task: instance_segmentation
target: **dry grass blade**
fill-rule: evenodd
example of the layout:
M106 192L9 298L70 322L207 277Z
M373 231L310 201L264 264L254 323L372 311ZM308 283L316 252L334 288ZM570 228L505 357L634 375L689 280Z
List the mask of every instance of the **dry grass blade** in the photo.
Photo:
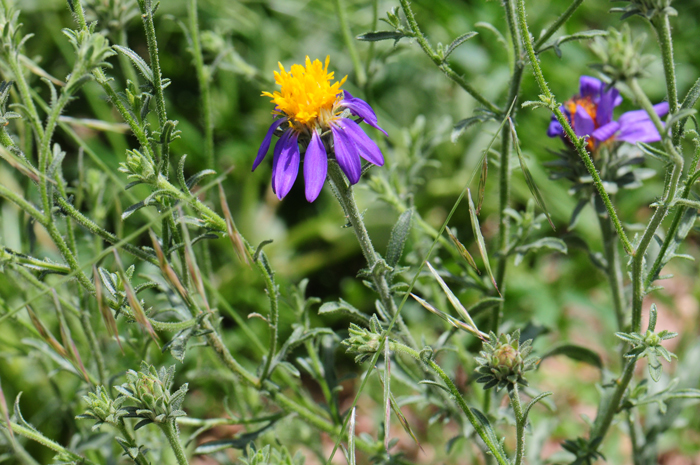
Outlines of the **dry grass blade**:
M477 241L478 248L488 274L498 294L501 295L499 290L491 268L483 236L481 232L478 218L471 195L470 189L467 192L469 211L474 235Z
M16 169L21 173L38 183L41 178L39 172L25 161L15 155L4 147L0 145L0 158L4 159L9 165Z
M26 305L27 312L29 316L32 323L39 333L43 340L49 344L60 356L64 358L68 358L68 351L61 345L44 325L29 305Z
M448 298L448 299L457 312L466 322L469 325L478 333L480 332L466 309L440 276L430 263L426 262L427 267L438 282Z
M212 312L206 296L206 293L202 277L201 272L197 264L193 250L189 233L185 221L181 222L182 235L185 246L185 259L189 272L193 279L196 288L203 300L208 312Z
M549 212L548 211L543 197L533 178L531 173L525 161L520 148L517 134L513 122L509 119L510 126L513 137L513 144L516 149L521 169L525 178L526 183L538 206L542 209L546 216L549 223L553 230L556 230Z
M119 257L115 249L114 253L120 277L122 281L129 305L132 309L134 318L140 325L144 327L158 347L160 348L158 337L153 327L148 319L142 306L136 295L134 290L125 273Z
M483 158L480 177L479 180L478 193L477 210L477 214L480 213L483 203L486 183L488 171L488 150Z
M446 230L451 240L458 250L461 256L467 261L469 265L473 268L480 274L480 270L478 268L473 258L466 248L456 237L452 231L448 226Z
M110 336L115 338L121 350L122 354L124 354L124 350L121 344L121 341L119 337L118 326L110 308L107 305L104 299L102 282L96 267L93 264L93 273L96 297L99 310L108 332Z
M227 233L233 246L234 250L241 261L250 266L250 260L252 260L240 234L236 228L226 199L224 190L219 182L219 191L222 211L227 227Z
M478 330L478 328L473 327L435 308L428 302L412 293L410 295L427 310L449 323L456 328L466 331L480 338L486 337L486 335Z
M76 345L73 339L59 300L55 289L52 290L52 295L59 323L59 327L62 340L64 347L69 347L71 351L68 358L75 364L77 364L80 371L83 375L87 383L90 383L90 378L84 365Z
M160 268L165 278L177 291L186 303L189 304L190 300L189 294L182 284L179 278L173 269L169 264L166 259L156 236L152 231L148 231L151 238L154 250L158 259Z
M421 445L409 424L408 421L402 412L391 391L387 389L388 387L388 383L389 382L385 383L377 367L379 378L385 390L388 390L388 397L390 409L393 411L403 428L406 433L408 433L421 450L421 451L425 452ZM388 428L388 415L387 417L387 422L385 428L386 431ZM387 443L385 441L385 448L387 447ZM388 343L384 346L388 345Z

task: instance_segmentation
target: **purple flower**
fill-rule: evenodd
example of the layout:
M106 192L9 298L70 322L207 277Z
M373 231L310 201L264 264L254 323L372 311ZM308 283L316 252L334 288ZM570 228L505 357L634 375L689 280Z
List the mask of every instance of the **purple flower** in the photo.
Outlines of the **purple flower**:
M324 68L317 59L312 63L307 57L306 66L293 65L289 74L280 64L281 72L275 74L277 83L281 85L281 90L272 94L266 92L262 94L272 97L276 107L274 113L283 116L272 123L260 147L253 165L253 171L262 162L270 148L272 136L279 127L285 128L273 151L272 188L280 200L289 193L297 177L301 160L300 145L306 145L303 161L306 199L312 203L319 195L326 178L328 166L328 155L321 135L330 131L333 151L337 162L352 185L358 182L362 171L361 158L375 165L382 166L384 161L381 151L353 119L346 117L351 115L386 134L384 130L378 126L376 114L366 101L352 96L349 92L340 90L340 86L345 80L330 85L333 73L327 73L328 59Z
M560 110L564 113L578 137L588 136L588 147L590 151L595 151L601 144L615 140L632 143L641 142L649 143L662 140L660 136L645 110L637 110L623 113L617 121L612 120L613 110L623 101L617 89L611 88L598 79L588 76L580 76L580 93L560 106ZM547 133L549 137L560 137L567 140L563 129L553 114ZM656 112L660 117L668 113L668 102L663 102L654 106Z

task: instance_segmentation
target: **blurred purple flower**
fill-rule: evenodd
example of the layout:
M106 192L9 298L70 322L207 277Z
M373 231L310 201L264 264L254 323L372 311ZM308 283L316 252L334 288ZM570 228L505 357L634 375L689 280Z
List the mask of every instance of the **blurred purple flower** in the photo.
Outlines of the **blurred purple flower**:
M661 137L644 109L626 112L616 121L612 120L613 110L623 101L616 88L607 88L606 84L596 78L588 76L580 76L580 93L563 104L560 109L566 116L578 137L588 136L587 142L589 150L594 151L602 144L611 141L621 141L633 144L639 142L649 143L660 141ZM553 114L547 132L548 137L560 137L566 141L564 130ZM653 106L656 112L660 117L668 113L668 102L663 102Z

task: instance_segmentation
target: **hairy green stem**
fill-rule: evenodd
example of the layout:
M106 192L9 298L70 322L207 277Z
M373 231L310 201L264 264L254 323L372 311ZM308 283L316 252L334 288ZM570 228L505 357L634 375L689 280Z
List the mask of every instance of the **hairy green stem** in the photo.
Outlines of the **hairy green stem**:
M467 82L465 78L454 71L434 50L420 29L411 8L408 0L399 0L412 33L423 50L438 68L448 77L456 83L486 108L496 114L502 114L501 110L487 99L483 95Z
M131 432L127 427L125 423L123 418L119 418L117 426L123 437L130 445L130 447L138 447L138 446ZM149 465L148 461L140 450L137 456L134 460L137 465Z
M585 138L579 138L575 133L570 123L559 107L544 77L535 51L533 47L532 38L526 20L525 0L518 0L518 19L522 37L533 71L536 80L544 98L548 101L549 108L553 112L584 163L593 181L613 223L627 254L633 254L633 248L626 234L613 205L606 191L599 174L585 146Z
M328 168L328 175L335 188L340 204L354 231L368 265L369 272L376 290L380 297L381 302L386 312L392 317L397 316L397 323L407 344L414 348L418 347L408 328L399 314L386 278L387 265L377 254L367 231L361 214L356 203L351 185L347 183L344 175L336 161L331 161Z
M626 300L624 294L624 288L623 275L618 248L618 241L612 224L609 217L598 216L607 266L606 272L611 290L613 307L617 324L617 331L624 331L625 323Z
M657 40L660 48L664 70L670 114L674 114L679 111L679 106L673 50L673 44L669 16L663 12L653 20L652 24L656 32ZM679 125L677 122L673 128L673 144L677 146L680 141L680 134Z
M344 5L342 0L335 0L335 6L344 42L346 46L352 62L356 77L357 85L362 88L367 83L367 77L354 42L354 38L351 31Z
M149 53L150 61L150 65L153 72L153 84L155 93L156 111L158 117L161 133L168 119L163 91L162 79L157 42L153 18L153 11L149 1L143 0L138 0L139 7L144 27ZM162 143L167 146L167 140Z
M55 452L64 454L79 463L91 464L95 463L90 460L74 453L52 440L46 437L38 431L32 428L27 427L11 421L10 425L9 425L14 433L23 436L48 448Z
M557 19L557 20L544 31L534 45L534 49L538 51L546 42L550 37L558 31L560 27L566 23L566 22L573 14L583 2L583 0L573 0L569 6Z
M165 435L175 455L178 465L188 465L189 463L186 455L179 438L178 429L175 420L169 420L163 424L158 425Z
M628 361L624 371L620 377L614 382L615 386L614 390L610 396L603 396L592 428L590 432L590 440L598 438L603 438L607 433L621 402L628 385L633 377L636 361Z
M515 383L512 390L509 394L511 405L514 411L516 422L516 452L514 465L522 465L524 456L525 446L525 436L526 418L524 418L519 391L517 383Z

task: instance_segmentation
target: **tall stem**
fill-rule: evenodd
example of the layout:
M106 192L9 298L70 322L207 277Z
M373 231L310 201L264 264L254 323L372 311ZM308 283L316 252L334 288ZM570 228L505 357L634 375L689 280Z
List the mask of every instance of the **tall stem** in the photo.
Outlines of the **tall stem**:
M579 138L575 133L570 123L557 104L555 98L547 84L539 64L538 58L534 49L526 18L525 0L518 0L518 20L523 40L535 77L544 99L548 101L548 105L563 128L567 136L574 146L589 172L619 236L625 250L628 254L632 254L633 248L625 232L621 222L609 197L598 172L585 146L585 138Z
M525 448L525 434L526 418L524 418L521 402L519 395L519 391L517 383L513 385L513 390L509 393L512 407L514 411L516 422L516 453L514 465L522 465Z
M609 218L598 215L607 266L606 272L611 290L613 307L616 319L618 331L624 331L625 319L626 302L624 294L624 288L623 277L618 248L618 243L614 228Z
M210 73L210 69L204 65L201 42L201 38L198 20L197 0L189 0L188 5L188 14L190 33L192 40L192 49L199 86L201 103L202 118L204 129L204 152L207 168L213 169L215 165L214 138L214 127L212 119L212 113L210 83L211 78Z
M673 46L669 16L662 13L652 21L653 26L655 30L661 53L664 69L669 107L669 111L672 115L677 112L679 108L675 68L673 53ZM673 128L673 142L675 146L680 142L680 125L676 124Z
M371 274L373 283L380 297L381 302L385 310L392 317L397 315L397 308L391 293L386 277L386 263L378 257L363 221L362 216L357 206L352 190L352 186L348 184L337 162L331 161L328 168L328 175L336 189L339 201L355 233ZM415 349L417 345L400 315L398 315L397 322L406 342Z

